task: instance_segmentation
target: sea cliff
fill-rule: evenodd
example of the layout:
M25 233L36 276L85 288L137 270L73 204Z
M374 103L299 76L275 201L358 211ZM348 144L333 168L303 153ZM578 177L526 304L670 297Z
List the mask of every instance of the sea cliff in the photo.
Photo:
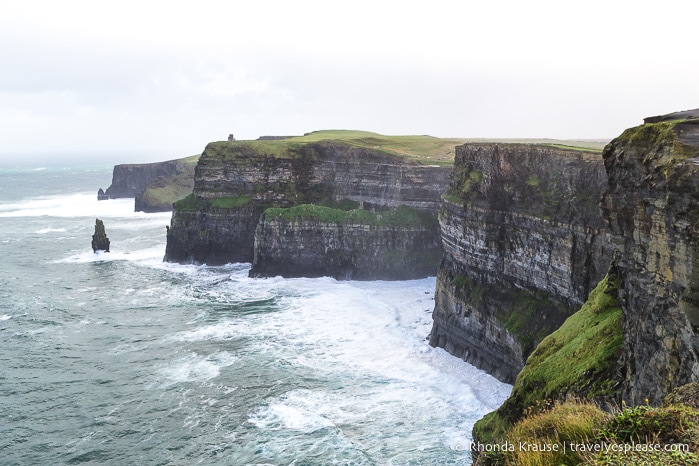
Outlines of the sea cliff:
M171 211L173 203L185 197L192 192L194 185L194 168L200 155L167 161L143 164L123 164L114 166L113 170L112 183L104 193L100 188L98 195L99 200L123 198L134 198L134 210L145 212L160 212Z
M312 205L302 205L291 209L269 209L262 215L255 234L254 258L250 274L257 277L280 275L287 277L305 277L330 276L339 279L351 279L368 280L389 277L396 279L410 279L434 275L443 253L439 236L439 227L436 217L404 206L376 213L358 209L345 211Z
M602 202L602 209L615 238L620 281L619 296L623 313L624 348L623 352L624 386L623 398L629 403L639 403L647 398L653 403L659 403L670 390L688 382L699 381L699 157L699 110L678 115L651 118L649 123L628 130L608 145L604 152L604 159L609 178L609 185Z
M420 242L430 245L439 244L437 227L432 228L365 224L367 217L359 213L360 223L292 219L288 212L283 223L270 213L263 215L268 208L285 209L303 205L323 206L337 213L355 210L378 215L401 206L436 217L442 194L448 182L449 167L422 163L391 151L352 141L331 140L299 141L293 139L287 140L218 142L207 145L196 168L194 193L176 204L168 236L165 261L219 264L230 262L255 262L252 273L257 275L298 274L293 267L282 264L284 256L291 265L301 240L307 254L311 244L319 249L312 252L318 267L304 269L304 274L360 277L391 278L403 277L405 263L397 259L392 270L384 269L380 274L356 265L369 263L355 254L355 259L349 260L348 251L379 244L381 235L376 232L393 228L393 240L384 243L386 256ZM343 255L342 262L350 265L341 270L331 270L322 262L336 253ZM319 238L324 237L328 242L311 240L309 228L320 229ZM372 230L373 239L359 240L356 231ZM428 255L433 273L436 269L435 253ZM423 265L414 264L413 269L424 277ZM255 261L255 230L260 248ZM330 244L339 245L333 250Z
M160 177L169 176L175 173L177 169L177 160L170 160L170 161L141 164L122 164L114 166L113 170L112 183L105 191L105 195L112 199L123 198L130 198L143 191L148 183Z
M605 147L603 158L608 180L600 204L602 217L607 225L613 256L608 273L591 294L583 306L537 346L516 379L511 396L500 408L477 423L474 428L474 438L482 442L496 442L504 438L527 413L534 412L556 400L572 397L591 399L603 408L628 406L619 416L633 416L638 412L646 412L649 423L653 413L650 407L674 402L666 395L699 380L699 302L697 292L699 282L699 109L665 116L647 118L643 125L627 130ZM659 422L647 435L664 436ZM687 407L669 407L680 415L687 416Z
M610 240L597 204L607 182L601 154L589 151L543 145L511 144L467 144L456 148L456 157L450 183L439 218L445 255L438 272L433 327L429 342L483 369L505 382L512 383L536 345L582 305L589 293L606 272L611 258Z

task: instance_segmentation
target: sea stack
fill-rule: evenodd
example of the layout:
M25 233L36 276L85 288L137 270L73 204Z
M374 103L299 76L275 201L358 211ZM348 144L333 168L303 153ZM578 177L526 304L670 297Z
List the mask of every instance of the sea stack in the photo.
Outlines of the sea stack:
M109 252L110 241L106 235L104 225L102 220L96 218L95 231L92 237L92 248L95 253L99 250Z
M109 195L106 194L102 188L101 187L98 191L97 196L98 200L107 200L109 199Z

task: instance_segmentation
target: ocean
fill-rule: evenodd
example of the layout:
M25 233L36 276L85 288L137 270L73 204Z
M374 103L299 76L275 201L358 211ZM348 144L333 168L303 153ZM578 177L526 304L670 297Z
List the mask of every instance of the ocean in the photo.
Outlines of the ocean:
M247 276L250 264L232 264L216 267L162 263L169 213L133 213L133 199L97 201L96 190L111 183L111 167L74 167L0 168L0 464L62 464L391 465L471 465L468 447L473 423L506 400L511 388L460 360L428 345L435 278L405 281L338 281L329 278L299 279L252 279ZM90 246L96 217L103 219L112 252L94 254Z

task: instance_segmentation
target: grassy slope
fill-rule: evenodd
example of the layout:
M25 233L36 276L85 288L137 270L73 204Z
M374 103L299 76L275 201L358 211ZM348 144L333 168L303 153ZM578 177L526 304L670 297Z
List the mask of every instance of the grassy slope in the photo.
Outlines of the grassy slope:
M639 465L643 466L666 465L680 466L699 465L699 411L693 407L695 403L685 404L686 400L670 403L667 398L661 407L642 406L617 408L611 414L602 410L594 403L589 401L573 400L553 404L538 412L530 415L519 422L507 433L504 440L514 447L509 451L486 453L480 456L476 464L480 466L554 466L583 464L601 466ZM538 451L520 447L521 444L532 445L558 445L557 451ZM582 445L600 446L600 452L570 449L570 445ZM688 451L663 451L663 446L682 444L688 446ZM649 451L648 444L661 446L661 451ZM634 451L634 444L640 451Z
M561 327L543 340L529 357L525 366L518 376L509 399L496 411L487 415L474 426L474 435L482 441L496 441L503 438L506 433L528 410L535 409L550 400L569 394L590 397L611 396L614 387L617 364L622 349L621 312L617 297L618 280L610 269L610 274L602 280L591 293L587 301L580 310L567 319Z
M177 172L173 176L158 179L148 184L142 198L147 203L152 206L168 206L192 193L194 185L194 169L199 159L200 155L192 155L178 160Z

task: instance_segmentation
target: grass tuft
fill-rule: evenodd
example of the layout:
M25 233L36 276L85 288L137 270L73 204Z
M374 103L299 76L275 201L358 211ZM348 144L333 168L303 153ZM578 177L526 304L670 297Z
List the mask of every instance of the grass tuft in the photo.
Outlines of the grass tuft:
M328 223L346 224L351 223L359 223L374 226L388 226L403 227L415 225L436 225L438 220L433 216L416 210L406 206L401 206L387 211L377 212L372 212L360 209L344 210L340 208L334 208L312 204L303 204L289 208L270 208L265 211L265 216L267 220L277 217L289 221L300 219L310 219Z

